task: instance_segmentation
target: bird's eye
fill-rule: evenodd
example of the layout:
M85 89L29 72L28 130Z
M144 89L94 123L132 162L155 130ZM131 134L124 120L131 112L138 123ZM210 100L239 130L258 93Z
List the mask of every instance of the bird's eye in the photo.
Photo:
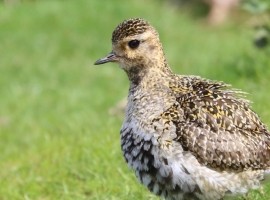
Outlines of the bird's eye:
M128 42L128 46L132 49L134 49L138 47L140 43L140 41L138 40L132 40Z

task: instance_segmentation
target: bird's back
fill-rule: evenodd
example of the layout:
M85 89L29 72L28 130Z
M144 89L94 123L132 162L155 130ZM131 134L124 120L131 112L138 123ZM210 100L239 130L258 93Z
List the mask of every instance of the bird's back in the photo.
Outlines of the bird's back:
M256 113L249 107L249 102L241 97L243 93L237 90L230 89L229 86L219 82L210 81L196 77L180 77L177 85L171 88L176 91L176 100L183 111L184 119L175 122L177 129L178 138L176 140L180 142L185 150L191 151L201 163L217 170L236 171L240 171L248 169L267 169L270 165L270 134L266 127L261 121ZM177 88L186 88L186 91L177 92Z

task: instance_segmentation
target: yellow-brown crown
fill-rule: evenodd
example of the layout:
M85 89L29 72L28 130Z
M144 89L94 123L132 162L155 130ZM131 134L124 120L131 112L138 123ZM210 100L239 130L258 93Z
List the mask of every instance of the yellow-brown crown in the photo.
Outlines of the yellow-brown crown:
M150 24L146 21L140 18L132 18L134 19L129 19L124 21L117 26L113 32L112 37L112 42L114 43L126 37L131 36L137 35L143 33L148 29L151 28Z

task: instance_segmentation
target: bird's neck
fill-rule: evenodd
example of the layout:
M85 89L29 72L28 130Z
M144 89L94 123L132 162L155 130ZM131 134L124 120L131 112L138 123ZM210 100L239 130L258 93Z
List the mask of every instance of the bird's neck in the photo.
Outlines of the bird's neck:
M169 67L167 68L149 68L146 70L137 72L141 76L136 76L132 77L129 75L130 80L130 84L128 100L128 105L126 111L126 120L128 121L135 118L141 123L145 123L145 119L151 119L151 117L156 116L163 110L168 109L171 104L167 102L173 102L174 96L173 96L170 88L170 84L173 80L174 76ZM142 109L145 112L141 112Z
M149 65L145 66L137 66L131 67L127 74L130 81L130 90L147 89L147 90L156 86L160 85L161 83L164 84L170 80L173 74L170 68L167 63L168 62L164 62L162 66L149 67Z
M160 78L162 79L164 77L169 76L173 73L172 72L164 56L161 63L160 60L152 60L148 62L145 64L139 64L133 65L128 67L128 70L126 70L128 77L132 86L137 86L141 84L142 82L146 82L150 81L154 78Z

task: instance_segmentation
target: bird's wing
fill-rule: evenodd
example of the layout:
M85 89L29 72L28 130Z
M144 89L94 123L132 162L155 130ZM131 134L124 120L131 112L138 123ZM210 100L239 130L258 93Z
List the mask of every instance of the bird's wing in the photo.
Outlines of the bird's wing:
M177 99L180 109L182 113L182 117L175 121L177 136L176 140L181 143L184 149L193 153L200 163L216 169L238 171L250 168L255 169L262 169L270 166L270 134L265 126L260 120L257 114L250 109L248 102L237 96L240 92L233 90L229 90L225 84L194 78L192 84L188 84L186 80L185 92L178 92Z

